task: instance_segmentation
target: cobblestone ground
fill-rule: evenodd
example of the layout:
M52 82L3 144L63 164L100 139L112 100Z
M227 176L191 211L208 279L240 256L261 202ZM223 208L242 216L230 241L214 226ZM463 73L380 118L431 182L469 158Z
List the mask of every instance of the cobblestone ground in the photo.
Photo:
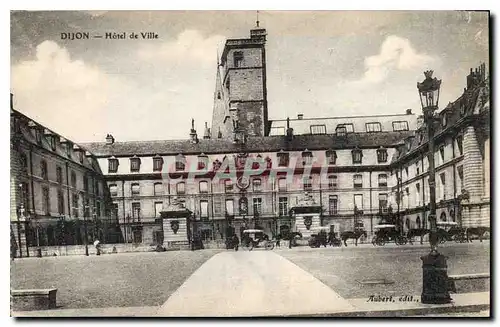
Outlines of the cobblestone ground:
M278 253L312 274L345 298L367 298L371 295L391 295L395 296L412 295L420 295L422 286L422 262L420 257L428 254L428 247L414 246L396 247L398 246L375 247L366 245L361 247L356 247L349 245L349 247L312 249L308 247L278 250ZM439 252L447 256L448 274L484 273L490 271L490 246L489 241L481 243L477 242L466 244L448 243L439 248ZM377 284L384 281L388 283Z
M69 256L21 259L16 260L11 263L11 289L57 288L57 304L63 308L129 307L140 306L154 306L163 304L167 299L186 279L208 259L220 251L216 250L205 250L201 251L177 251L157 253L129 253L98 256Z

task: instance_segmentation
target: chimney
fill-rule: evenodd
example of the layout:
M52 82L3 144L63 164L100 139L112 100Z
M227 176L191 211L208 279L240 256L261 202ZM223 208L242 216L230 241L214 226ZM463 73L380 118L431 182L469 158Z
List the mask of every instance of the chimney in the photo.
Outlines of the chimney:
M208 128L208 124L209 123L205 122L205 128L204 132L203 139L210 139L210 129Z
M302 114L298 114L297 117L298 120L302 120L304 115Z
M114 138L111 134L107 134L106 139L106 143L107 145L111 145L114 144L115 139Z
M190 134L190 139L191 143L196 144L194 143L198 143L198 140L197 133L194 127L194 119L192 119L192 126Z
M412 109L406 109L406 115L411 115L412 113Z

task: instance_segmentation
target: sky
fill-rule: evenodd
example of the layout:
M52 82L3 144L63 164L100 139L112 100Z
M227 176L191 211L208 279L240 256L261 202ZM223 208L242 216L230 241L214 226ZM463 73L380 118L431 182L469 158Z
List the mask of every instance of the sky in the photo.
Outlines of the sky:
M211 125L217 60L227 38L249 38L249 30L255 27L256 11L20 11L11 13L11 87L15 108L60 134L76 142L103 141L109 132L118 141L174 139L188 139L192 117L199 135L203 134L204 123ZM421 112L416 84L424 79L423 71L432 69L442 81L440 104L441 109L462 94L469 69L477 67L483 62L489 63L488 12L432 11L259 11L260 26L267 29L266 57L267 61L268 105L270 119L284 119L302 113L306 117L323 117L403 113L410 107L415 114ZM104 39L64 40L60 34L69 32L89 32L91 36L108 32L127 33L153 32L159 35L157 39L108 40Z

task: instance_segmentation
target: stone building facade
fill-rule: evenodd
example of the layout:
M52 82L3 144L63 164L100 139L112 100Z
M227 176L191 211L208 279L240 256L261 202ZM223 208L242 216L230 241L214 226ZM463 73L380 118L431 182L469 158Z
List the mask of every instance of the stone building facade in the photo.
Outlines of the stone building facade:
M109 242L120 242L121 238L118 225L109 215L109 194L106 182L95 157L79 145L46 128L13 108L11 94L11 104L10 193L11 244L15 244L18 256L33 256L35 252L34 247L43 247L59 245L80 245L85 243L85 234L87 234L88 242L92 243L96 238Z
M182 203L192 214L189 226L180 226L207 242L219 241L246 228L262 228L269 236L294 231L306 232L311 228L289 211L307 194L308 201L322 208L317 221L310 224L328 226L336 233L361 229L366 231L370 240L374 232L374 226L390 218L405 231L410 228L427 227L428 193L426 148L427 140L422 118L408 109L402 114L349 117L310 118L298 113L297 118L270 121L268 117L265 52L266 30L257 28L250 31L250 39L228 39L217 66L212 125L205 123L203 136L199 137L193 120L188 139L178 140L121 142L108 135L106 141L75 145L70 157L55 157L68 165L78 174L76 187L62 183L69 195L76 190L86 192L79 184L82 176L88 173L99 183L105 182L100 193L87 192L95 203L106 203L109 220L118 224L123 242L149 245L163 244L164 236L172 234L161 215L165 208ZM436 151L438 220L457 221L465 227L489 225L489 82L483 65L467 77L467 86L462 96L439 113L439 127L436 133ZM53 184L54 200L59 184ZM59 140L57 147L71 143Z

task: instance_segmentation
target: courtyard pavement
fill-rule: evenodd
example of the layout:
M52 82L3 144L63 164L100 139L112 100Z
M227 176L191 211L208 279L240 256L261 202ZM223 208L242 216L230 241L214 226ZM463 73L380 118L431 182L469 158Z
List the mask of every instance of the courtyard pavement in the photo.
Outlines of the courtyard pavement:
M114 289L102 282L92 286L92 279L82 284L78 278L73 294L82 297L89 295L96 299L94 307L66 305L61 309L29 312L12 312L13 316L133 316L147 317L156 316L197 317L294 316L342 317L359 316L367 317L380 316L390 317L401 316L485 316L489 308L489 292L457 294L451 294L454 302L448 305L425 305L420 303L421 265L419 254L428 252L421 248L343 248L313 249L306 247L274 251L257 250L251 251L188 251L95 257L29 259L17 262L17 273L24 277L16 276L18 286L26 285L18 279L30 279L30 274L40 277L40 269L48 269L62 275L68 275L68 268L73 276L85 261L85 268L99 267L100 272L115 274L112 279L118 279L123 286L118 288L120 298L129 300L116 303L116 285ZM449 273L469 273L489 271L489 244L476 244L449 245L441 249L449 256ZM394 283L389 285L361 286L357 279L388 276ZM369 294L394 295L394 302L367 302ZM58 305L61 298L67 298L68 289L58 289ZM400 301L397 296L413 295L414 301ZM26 277L22 275L24 269L32 269ZM405 283L401 277L410 276ZM190 277L186 270L194 272ZM173 279L168 276L178 276Z

